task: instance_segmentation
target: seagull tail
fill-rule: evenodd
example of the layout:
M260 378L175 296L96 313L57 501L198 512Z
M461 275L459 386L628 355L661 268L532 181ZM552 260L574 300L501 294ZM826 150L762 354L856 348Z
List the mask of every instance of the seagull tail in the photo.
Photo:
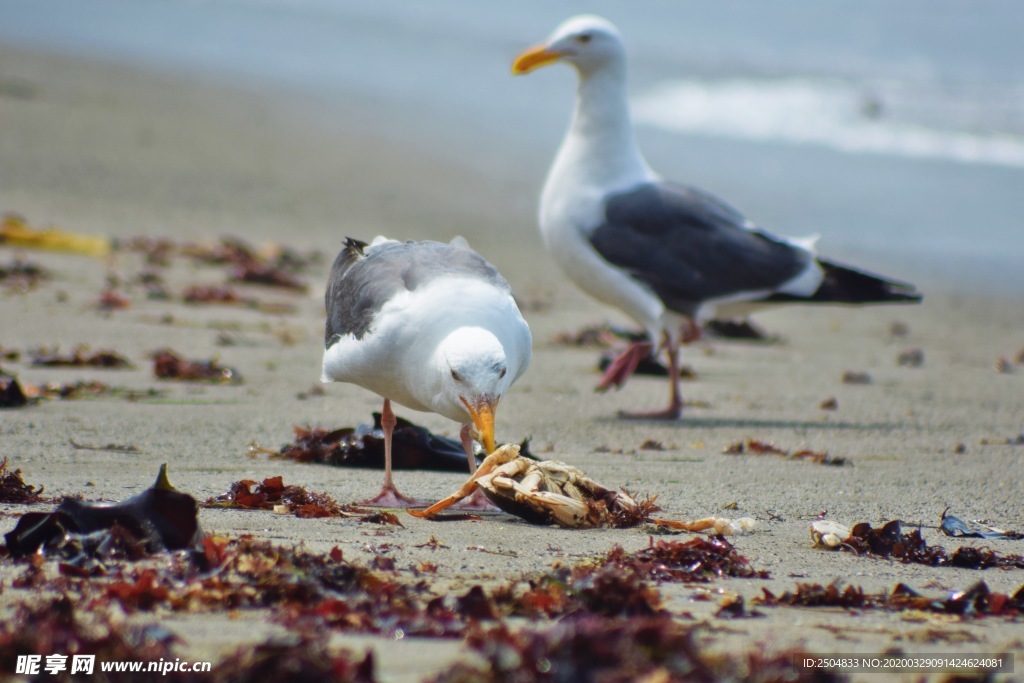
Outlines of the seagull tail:
M771 296L769 300L782 302L786 301L811 303L865 304L886 303L919 303L923 297L914 285L890 279L824 260L818 259L823 272L822 283L810 297L799 297L786 294L778 294Z

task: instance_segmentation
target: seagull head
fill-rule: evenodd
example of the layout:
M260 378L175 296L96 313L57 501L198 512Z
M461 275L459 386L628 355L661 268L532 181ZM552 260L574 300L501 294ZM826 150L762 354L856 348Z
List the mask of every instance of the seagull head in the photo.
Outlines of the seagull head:
M441 346L442 401L455 406L470 418L462 421L472 423L474 435L483 445L488 454L495 449L494 422L497 405L514 380L514 373L510 371L504 347L492 332L478 327L463 327L452 332Z
M608 20L595 15L577 15L563 22L551 35L545 43L532 47L521 53L515 60L512 67L513 74L520 75L528 73L540 67L557 62L566 62L575 66L582 76L607 66L625 64L625 51L618 29Z

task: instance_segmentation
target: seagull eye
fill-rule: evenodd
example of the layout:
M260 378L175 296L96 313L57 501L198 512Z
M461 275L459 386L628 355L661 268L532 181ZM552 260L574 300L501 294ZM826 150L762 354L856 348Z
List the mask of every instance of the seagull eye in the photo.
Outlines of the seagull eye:
M463 380L462 379L458 372L453 368L450 370L452 378L457 382L461 382Z
M592 37L591 34L582 34L577 37L577 42L582 43L580 44L585 44L590 42Z

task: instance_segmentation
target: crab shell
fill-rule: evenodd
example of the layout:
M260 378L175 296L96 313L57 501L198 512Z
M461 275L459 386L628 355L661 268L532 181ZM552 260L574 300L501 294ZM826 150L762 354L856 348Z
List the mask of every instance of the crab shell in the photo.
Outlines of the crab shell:
M577 468L555 461L532 461L523 457L517 457L478 479L477 483L491 501L502 510L535 524L555 524L569 528L592 528L610 521L612 513L622 510L635 510L637 506L634 500L624 493L611 490L587 477Z
M470 494L479 487L491 501L501 509L532 523L541 524L554 523L566 528L589 528L612 522L615 512L637 512L637 503L625 493L613 491L589 479L579 470L563 463L552 461L537 462L519 455L519 447L513 444L506 444L493 452L482 462L473 476L455 493L423 510L409 509L408 513L416 517L431 518Z
M817 547L822 547L830 549L835 549L841 546L844 540L852 534L851 529L839 523L829 520L816 520L810 523L810 531L813 545Z
M457 492L423 510L407 509L409 515L429 519L471 494L479 487L498 508L534 524L556 524L564 528L591 528L623 521L621 515L639 520L639 504L625 492L613 491L589 478L576 468L557 461L534 461L519 455L519 446L507 444L498 448L481 463L476 472ZM730 519L710 517L689 522L679 520L649 519L653 523L670 529L697 532L705 531L724 535L749 533L757 524L753 518Z

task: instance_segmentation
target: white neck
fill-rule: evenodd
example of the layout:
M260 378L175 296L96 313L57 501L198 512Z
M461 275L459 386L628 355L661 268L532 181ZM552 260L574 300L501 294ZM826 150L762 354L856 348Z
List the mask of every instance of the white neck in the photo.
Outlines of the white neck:
M571 182L604 189L621 189L655 178L636 143L629 111L624 64L607 64L589 73L581 72L575 109L568 133L560 148L548 178L547 186L572 178Z

